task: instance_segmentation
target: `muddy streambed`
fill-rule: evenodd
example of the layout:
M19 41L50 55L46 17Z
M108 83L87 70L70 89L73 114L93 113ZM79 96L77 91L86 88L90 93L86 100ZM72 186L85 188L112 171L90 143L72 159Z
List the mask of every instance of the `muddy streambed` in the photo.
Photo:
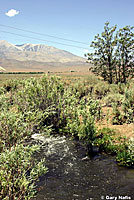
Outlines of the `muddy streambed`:
M134 199L134 169L128 169L117 165L114 157L105 155L98 155L91 159L87 158L85 150L83 146L77 141L73 141L67 138L63 137L45 137L34 134L33 137L34 141L42 143L42 150L38 156L41 158L46 158L46 165L49 170L47 174L41 177L37 188L38 192L37 196L34 200L89 200L112 199L116 200L121 199Z

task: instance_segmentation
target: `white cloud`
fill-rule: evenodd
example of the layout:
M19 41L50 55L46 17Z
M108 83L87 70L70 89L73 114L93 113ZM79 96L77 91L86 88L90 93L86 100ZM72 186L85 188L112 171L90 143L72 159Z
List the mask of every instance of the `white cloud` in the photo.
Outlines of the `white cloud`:
M18 12L20 11L18 11L14 9L10 9L7 13L4 14L8 16L8 17L12 17L20 13Z
M88 49L86 49L85 48L84 53L89 53Z

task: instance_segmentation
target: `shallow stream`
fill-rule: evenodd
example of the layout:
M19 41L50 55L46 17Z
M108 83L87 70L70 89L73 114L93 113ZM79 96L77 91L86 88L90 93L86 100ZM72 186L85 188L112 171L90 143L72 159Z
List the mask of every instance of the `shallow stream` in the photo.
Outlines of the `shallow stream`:
M41 152L39 156L42 158L46 157L46 165L49 169L48 173L41 178L37 188L38 192L37 196L34 200L90 200L111 199L115 200L122 199L134 199L134 169L128 169L123 167L119 167L116 162L114 157L105 155L98 155L91 159L86 157L86 153L84 147L77 141L73 141L67 138L63 137L50 137L46 138L35 134L33 135L33 139L42 143L43 147Z

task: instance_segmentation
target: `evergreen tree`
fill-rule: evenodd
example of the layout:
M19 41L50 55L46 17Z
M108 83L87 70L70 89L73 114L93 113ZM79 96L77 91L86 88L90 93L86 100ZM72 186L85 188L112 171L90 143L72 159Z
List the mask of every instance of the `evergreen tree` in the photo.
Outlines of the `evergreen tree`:
M96 37L95 35L95 41L92 41L91 45L94 49L94 53L89 53L85 55L93 66L92 65L91 70L96 74L101 76L104 80L109 82L111 85L114 81L116 83L121 82L126 83L128 77L133 76L134 55L134 38L133 27L127 26L121 29L120 28L118 32L115 32L117 27L118 26L109 27L109 22L106 22L104 27L104 31L103 31L100 36L98 33Z

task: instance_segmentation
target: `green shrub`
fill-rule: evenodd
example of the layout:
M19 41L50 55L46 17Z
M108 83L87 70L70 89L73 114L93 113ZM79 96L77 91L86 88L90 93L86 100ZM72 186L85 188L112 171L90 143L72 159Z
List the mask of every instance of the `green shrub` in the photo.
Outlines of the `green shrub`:
M124 94L126 89L130 88L129 87L129 82L126 84L122 83L118 83L117 87L118 85L118 91L120 94Z
M24 116L20 113L14 113L10 111L6 112L7 111L0 113L0 143L4 145L2 146L6 148L10 148L14 145L15 145L25 139L25 137L26 137L31 134L30 125L26 122L24 120Z
M41 173L46 173L46 169L43 164L43 161L39 162L35 162L32 156L33 154L38 148L34 146L31 147L22 145L33 133L38 132L46 134L55 133L65 134L65 133L76 136L88 146L92 146L96 136L96 130L93 122L100 117L100 107L98 101L93 100L89 97L82 94L83 90L71 86L67 88L58 77L48 77L46 75L39 79L32 78L18 82L11 81L8 85L12 88L5 88L8 92L0 95L0 154L0 199L30 199L34 194L35 182Z
M95 85L102 82L103 81L99 80L99 78L93 74L91 76L90 74L87 78L87 84L90 85L94 86Z
M131 123L134 122L134 90L133 88L128 90L126 88L124 100L122 105L122 109L124 113L125 120L127 123Z
M112 124L115 125L122 125L125 121L124 120L124 116L122 112L121 113L121 109L120 111L119 108L116 103L114 104L113 105L113 115L114 115L112 119Z
M104 83L99 83L94 86L94 91L93 91L95 96L97 99L101 99L105 96L110 92L110 86L108 84Z
M67 123L67 118L73 115L70 112L73 106L78 108L78 104L84 108L88 105L88 109L90 110L91 115L96 116L94 117L99 118L100 112L100 107L98 102L96 101L91 100L89 97L85 98L85 94L82 94L82 91L76 87L75 86L67 88L65 86L59 78L54 76L53 77L49 77L45 75L41 79L37 79L33 78L32 79L28 79L21 83L22 87L16 93L15 91L14 100L13 98L14 105L16 105L19 112L20 112L25 116L29 115L26 113L31 113L31 115L35 115L33 114L36 113L36 119L34 120L35 124L34 128L38 129L38 131L42 127L50 126L55 133L62 132L66 129Z
M115 94L119 93L120 94L118 87L118 85L116 84L110 84L110 93L113 94L114 93Z
M120 106L122 105L122 102L124 98L124 96L118 93L109 93L108 95L103 98L103 100L107 107L108 106L113 106L111 105L116 103L119 107Z
M134 90L133 88L127 89L126 87L125 91L124 96L122 99L122 104L119 110L119 106L116 102L113 106L113 113L114 115L113 120L113 124L118 124L129 123L133 123L134 121Z
M84 98L85 103L87 106L88 110L90 114L93 118L95 120L100 120L102 117L102 112L100 104L98 100L94 100L90 98L86 98L85 100Z
M117 152L117 146L115 136L116 133L115 130L108 128L104 128L99 130L97 136L98 134L97 140L96 138L96 143L99 147L101 153L103 151L107 153L114 154Z
M38 122L38 130L43 126L51 126L54 131L54 132L58 131L59 127L63 127L61 126L64 125L65 121L62 111L64 108L65 98L63 97L64 93L64 85L60 80L58 77L52 76L54 77L49 77L45 75L40 79L31 78L26 80L22 82L23 87L15 93L14 98L14 104L18 106L18 111L23 113L25 115L30 112L33 113L38 113L36 117L35 124L36 128ZM62 114L62 119L61 117ZM40 119L40 124L39 122Z
M87 146L88 150L92 150L93 145L98 145L102 151L109 153L117 153L117 159L119 162L119 157L122 153L129 159L131 154L124 143L120 140L116 143L117 138L115 139L114 131L110 129L104 129L100 131L98 135L95 126L95 122L101 118L101 107L98 100L93 100L95 98L104 100L109 106L113 103L113 115L114 113L113 124L123 124L125 120L129 123L133 122L134 107L133 109L134 102L133 87L125 89L125 86L113 85L109 86L108 84L94 78L85 82L72 85L67 85L62 82L59 77L54 76L50 77L46 75L38 79L32 78L21 81L9 81L2 90L0 97L0 149L1 155L7 155L6 152L13 156L13 148L15 152L15 148L19 148L20 144L33 133L39 133L50 134L54 133L59 134L70 134L82 141ZM28 173L32 172L32 169L25 168L25 175L23 176L23 180L30 181L27 175ZM27 152L22 150L22 154L27 155ZM8 195L8 185L5 190ZM116 89L117 93L113 96L113 93ZM1 167L1 173L5 173L3 171ZM125 159L122 155L121 159ZM29 191L28 187L25 189ZM123 99L123 103L121 104L122 99ZM38 170L38 164L36 169ZM26 196L29 193L25 193ZM34 180L32 182L34 185Z
M1 94L0 97L0 112L4 111L2 110L8 111L10 106L11 106L10 97L8 97L4 94Z
M21 200L23 199L28 200L35 196L35 183L38 179L38 177L47 172L47 168L44 165L44 160L43 160L39 162L33 161L33 154L37 151L39 151L39 147L37 146L38 145L29 147L29 146L24 147L23 145L16 145L16 147L12 147L10 151L6 150L0 154L0 199L6 200L8 199L12 199L16 200L20 199Z
M104 128L100 130L99 129L97 140L96 138L96 143L99 147L100 151L103 151L107 153L114 154L116 155L116 159L119 165L125 166L128 167L134 167L134 139L132 138L127 141L126 137L117 137L116 134L115 130L113 130L108 128Z
M15 91L18 87L19 84L20 86L21 81L16 79L12 80L8 80L4 83L3 88L4 88L6 92L13 91Z
M134 138L130 138L128 142L125 144L125 148L119 150L117 154L116 159L119 165L121 165L129 167L134 167Z
M89 82L84 81L86 82L81 82L83 83L79 82L73 85L73 92L74 94L77 93L79 94L79 97L80 99L88 95L88 96L92 96L93 92L93 90L94 86L90 84L87 83Z
M91 104L92 104L90 101L90 105L89 107L89 104L86 108L83 99L77 107L71 107L70 114L67 119L67 131L65 132L69 132L71 134L76 138L83 141L83 142L87 147L87 149L88 153L92 153L93 149L92 149L94 142L96 138L96 130L94 122L96 115L95 110L91 109L93 108L94 108L94 104L93 107ZM90 107L90 106L92 106L92 108Z
M0 95L4 94L6 90L2 87L0 87Z

